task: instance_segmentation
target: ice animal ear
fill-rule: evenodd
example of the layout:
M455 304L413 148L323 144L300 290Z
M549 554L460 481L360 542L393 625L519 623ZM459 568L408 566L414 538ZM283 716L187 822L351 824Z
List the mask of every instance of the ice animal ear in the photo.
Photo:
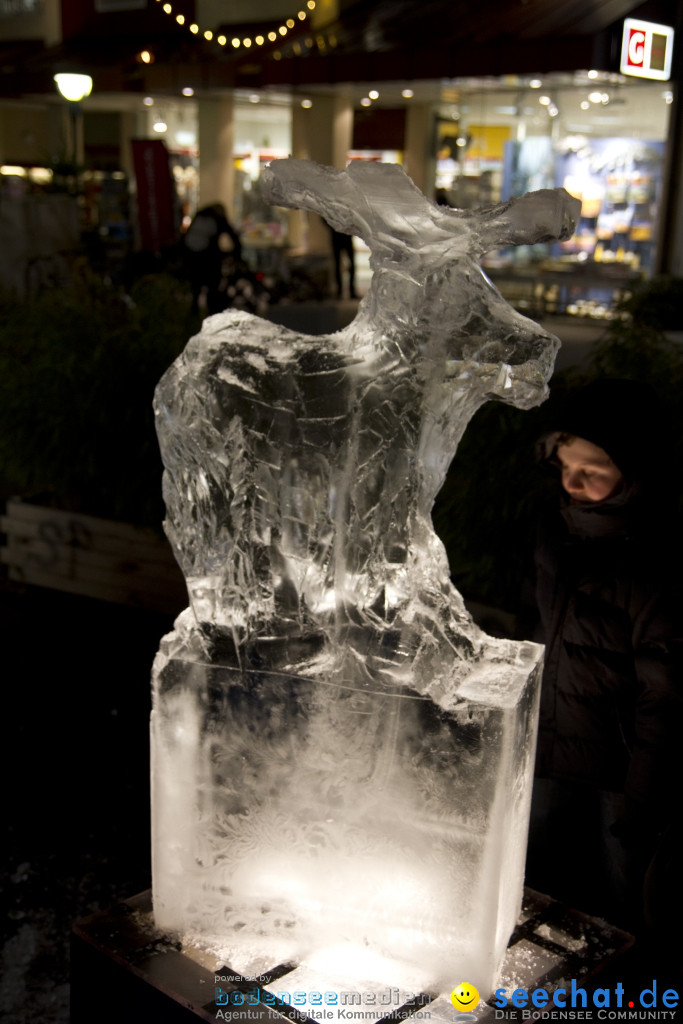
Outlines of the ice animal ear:
M426 251L436 244L440 250L459 233L468 236L469 230L462 213L447 210L445 214L425 197L398 164L351 163L346 171L323 166L304 160L289 159L273 161L264 171L261 178L261 193L267 201L287 207L308 209L318 213L337 231L360 236L369 246L374 256L381 261ZM462 250L467 252L467 245L463 243Z
M501 247L569 239L574 232L581 215L581 202L573 197L563 188L536 191L507 201L487 210L467 215L475 222L474 232L479 241L479 255Z
M302 160L274 160L261 175L261 193L268 202L320 213L336 230L358 235L370 248L375 265L388 263L413 264L425 270L447 258L469 255L478 246L472 241L473 218L459 210L446 210L430 202L397 164L352 163L343 171Z
M510 200L484 211L464 212L437 206L426 198L398 165L357 162L341 170L291 158L272 162L261 177L261 192L268 202L288 207L308 209L318 213L336 230L362 237L377 259L393 259L419 252L424 259L431 250L444 254L454 243L461 253L476 257L500 247L570 238L580 217L580 204L563 189L543 190Z

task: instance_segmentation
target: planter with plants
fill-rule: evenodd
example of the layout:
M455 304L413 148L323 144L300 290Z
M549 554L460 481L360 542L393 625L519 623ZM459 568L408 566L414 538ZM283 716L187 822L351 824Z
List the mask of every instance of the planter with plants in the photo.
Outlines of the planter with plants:
M188 298L174 278L158 275L141 280L127 296L87 276L64 290L49 290L25 300L10 295L0 296L0 475L5 499L22 494L24 501L9 500L2 526L6 539L1 560L8 565L10 578L168 611L179 610L184 602L184 584L162 533L161 467L150 401L157 381L198 325L190 320Z

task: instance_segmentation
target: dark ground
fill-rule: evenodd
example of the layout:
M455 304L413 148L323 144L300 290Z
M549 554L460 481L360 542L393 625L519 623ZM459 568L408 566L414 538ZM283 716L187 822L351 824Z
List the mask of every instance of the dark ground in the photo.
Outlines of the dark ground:
M69 1024L69 938L73 922L150 888L149 756L150 668L161 636L172 628L171 617L31 587L22 589L0 582L0 617L6 666L2 753L7 833L6 866L0 890L2 905L0 1020L7 1024ZM613 966L597 984L611 986L622 980L634 991L649 985L654 976L664 982L661 961L643 961L638 951ZM130 1008L129 1021L137 1022L135 1006ZM672 982L680 992L683 985L677 975Z
M73 921L150 887L148 728L150 667L161 636L172 627L172 619L151 613L36 588L19 589L5 585L0 591L0 605L6 673L2 747L7 834L6 870L2 882L2 946L0 1018L8 1024L65 1024L68 1020L69 933Z

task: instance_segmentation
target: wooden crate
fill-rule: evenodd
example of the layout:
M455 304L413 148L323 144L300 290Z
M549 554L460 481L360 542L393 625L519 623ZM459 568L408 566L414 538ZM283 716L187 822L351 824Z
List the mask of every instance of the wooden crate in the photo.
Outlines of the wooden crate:
M184 580L167 541L153 531L117 522L35 505L11 498L7 504L6 515L0 518L0 528L6 536L0 551L0 562L7 564L9 579L112 602L135 606L175 615L187 605L187 593Z

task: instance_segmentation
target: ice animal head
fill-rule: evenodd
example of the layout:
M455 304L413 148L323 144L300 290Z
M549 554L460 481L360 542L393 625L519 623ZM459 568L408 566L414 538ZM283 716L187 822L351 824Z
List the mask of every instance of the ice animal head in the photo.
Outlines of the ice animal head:
M374 274L370 291L361 309L361 318L399 340L405 355L413 342L415 354L437 364L444 361L468 362L508 368L495 376L495 396L525 408L542 400L558 346L557 339L513 310L493 286L477 262L484 253L503 247L570 238L580 217L580 203L563 189L537 191L484 210L465 212L437 206L423 195L398 165L357 162L342 171L301 160L290 159L272 162L260 179L263 197L276 204L318 212L335 230L359 236L369 245Z

